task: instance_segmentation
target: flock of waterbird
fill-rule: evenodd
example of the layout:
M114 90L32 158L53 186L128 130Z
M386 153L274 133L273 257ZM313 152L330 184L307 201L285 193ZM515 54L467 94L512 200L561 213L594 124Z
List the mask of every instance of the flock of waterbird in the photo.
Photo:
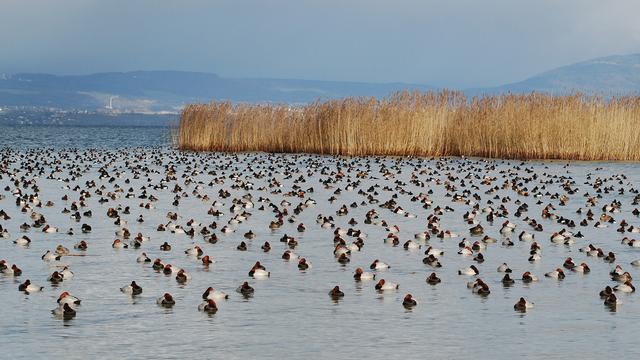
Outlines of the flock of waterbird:
M367 258L367 247L382 246L385 251L413 251L424 265L425 286L458 286L463 283L477 296L490 296L490 278L499 278L502 286L541 281L532 271L524 268L519 276L505 261L496 269L483 268L490 247L527 248L528 263L540 263L546 246L561 246L579 250L580 260L568 256L563 263L550 266L543 278L559 282L571 273L587 275L591 270L587 262L598 261L610 263L610 281L598 295L606 306L614 310L621 304L620 294L636 291L626 265L640 266L640 260L633 260L633 248L640 248L640 240L632 239L640 230L634 223L640 214L638 189L622 174L586 175L584 183L577 183L570 173L551 173L543 165L526 162L456 158L430 159L366 157L354 158L313 155L189 153L160 148L117 150L1 150L0 177L0 238L21 249L22 258L0 259L1 276L16 278L17 290L33 296L41 291L52 291L73 280L84 269L73 267L74 256L101 255L92 253L93 243L83 238L97 227L109 229L109 251L137 251L139 265L174 278L178 284L189 284L192 274L168 262L185 258L207 268L216 262L216 247L231 242L238 252L253 252L256 260L235 291L246 299L259 295L251 284L278 276L278 269L267 269L260 261L263 257L281 254L283 261L296 262L299 271L313 271L310 258L300 256L309 242L326 244L326 255L335 258L335 267L353 267L350 281L369 282L379 293L398 292L401 286L383 277L392 264L381 259ZM82 307L82 300L62 290L52 311L57 318L72 319ZM209 286L193 309L213 314L231 295ZM439 275L446 270L447 257L465 257L469 266L455 270L462 281L445 285ZM614 227L619 238L610 240L611 248L603 249L592 244L583 234L588 227L594 234ZM53 270L47 278L34 279L29 268L20 265L22 259L37 256ZM125 296L138 297L145 291L132 272L130 281L119 289ZM153 214L164 220L147 233L133 233L131 224L147 223ZM181 205L187 199L196 199L201 206L193 210L199 217L183 218ZM170 292L156 294L159 307L180 306ZM346 279L338 279L328 294L335 302L348 295L338 285ZM456 233L443 225L443 218L453 218L467 230ZM419 303L410 292L401 297L403 306L410 309ZM534 305L522 296L512 308L525 312ZM29 249L35 242L51 245L45 253L34 253ZM323 237L308 238L303 235L312 226L322 230ZM419 231L409 234L397 224L401 218L403 225L412 222ZM50 222L46 212L63 213L65 221ZM280 244L261 239L265 233L279 233ZM255 212L266 214L267 223L251 223ZM50 234L64 234L64 243L50 243ZM162 259L146 255L152 247L167 255ZM325 202L332 212L319 213L317 203ZM45 190L56 186L61 196L54 198ZM242 234L236 231L240 223L251 227ZM165 235L168 241L155 242L157 232ZM366 234L379 231L387 235L375 238ZM618 253L630 258L622 264ZM434 200L434 190L443 195ZM569 203L580 205L568 211ZM556 166L568 170L572 165ZM542 209L534 213L529 208Z

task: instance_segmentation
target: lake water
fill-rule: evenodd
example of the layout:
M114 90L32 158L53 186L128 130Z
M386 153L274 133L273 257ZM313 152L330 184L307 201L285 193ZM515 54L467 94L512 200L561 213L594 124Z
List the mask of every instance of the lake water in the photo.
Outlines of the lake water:
M636 358L639 354L635 332L640 316L638 294L617 294L622 303L612 312L597 294L607 285L617 285L608 274L618 263L635 278L640 274L629 262L640 258L640 249L621 244L622 237L638 235L615 232L622 220L639 227L640 219L632 214L635 194L629 191L640 183L640 167L630 163L531 162L453 159L339 158L329 156L244 154L235 155L182 153L170 149L167 128L1 127L0 142L4 161L0 166L0 206L12 219L0 221L11 237L0 240L0 258L16 264L25 272L17 279L0 274L0 350L3 358L218 358L453 358L462 359L493 358ZM61 231L49 235L35 228L23 234L19 224L34 222L16 206L10 174L23 163L41 164L56 157L61 164L45 164L37 180L41 202L52 201L54 206L34 209ZM482 236L471 236L462 215L473 205L454 201L446 194L464 194L470 201L477 192L479 208L505 206L510 215L487 222L483 213L477 216L487 234L499 240L483 251L486 261L480 264L457 253L461 239L480 240ZM333 254L333 229L321 227L316 221L317 214L334 217L335 226L348 230L351 217L359 221L354 227L367 234L362 251L352 253L349 265L339 265ZM64 256L60 263L68 264L76 276L53 287L46 279L60 264L41 261L41 254L61 244L71 249L81 239L90 244L85 256ZM123 189L114 200L100 204L94 187L81 212L91 209L94 214L77 222L60 212L81 196L73 187L84 188L89 180L114 192L116 183ZM185 225L192 218L205 225L217 221L217 244L206 243L201 235L189 236L156 231L157 224L170 222L165 215L172 210L181 216L175 223ZM454 209L441 215L440 227L461 235L457 238L432 238L417 251L405 251L401 244L426 229L427 217L437 205ZM138 249L112 249L118 227L106 214L108 207L130 206L131 214L121 216L134 236L139 232L151 238ZM399 291L381 294L374 290L375 281L355 282L352 275L356 267L368 268L375 258L390 263L391 269L376 272L376 277L399 283ZM192 278L185 286L135 260L141 252L184 269ZM242 223L231 225L235 232L225 235L219 230L231 217L232 199L253 194L252 216ZM617 222L604 228L576 225L586 216L575 211L592 209L596 219L613 199L621 202L621 212L611 214ZM63 321L50 314L63 290L83 300L74 319ZM231 299L218 301L219 311L211 316L196 310L208 285L229 293ZM280 257L287 247L279 239L286 233L300 242L294 251L309 260L313 267L305 272ZM388 232L384 226L363 223L365 213L373 208L390 225L398 225L400 246L394 247L383 242ZM484 298L465 286L473 277L458 275L457 270L475 264L492 293ZM516 280L527 270L541 278L538 282L503 287L497 267L507 261ZM583 275L565 269L565 280L545 279L544 274L562 266L566 257L588 264L592 272ZM528 262L530 242L517 240L521 230L530 231L543 249L540 262ZM585 235L570 246L551 244L550 235L564 228ZM577 251L589 243L616 254L616 262L611 264ZM435 269L422 262L427 245L444 250L441 268ZM554 213L577 221L573 229L539 215L546 204L555 205ZM196 244L216 261L207 269L183 251ZM538 177L525 184L531 194L524 197L502 183L516 177L529 178L535 173ZM500 226L506 218L516 224L511 248L503 245ZM257 260L271 272L271 278L257 281L246 274ZM268 225L275 218L269 203L289 212L282 227L272 231ZM587 207L585 194L598 195L592 185L598 177L606 180L596 206ZM118 290L133 280L143 287L143 294L132 299ZM42 292L28 295L17 290L25 278L45 287ZM296 205L311 197L318 203L302 211L293 224L287 221ZM139 208L142 185L157 198L153 209ZM395 196L398 205L416 217L406 217L379 206ZM155 298L169 291L177 301L171 310L157 306ZM255 295L247 300L233 290L246 280L255 288ZM411 197L430 190L433 207L425 209ZM515 312L513 306L522 295L535 306L525 313ZM315 190L300 198L285 195L296 185ZM166 175L166 166L175 166L175 180L169 178L164 189L154 189ZM402 307L402 298L409 292L420 303L410 310ZM206 215L214 200L223 203L221 218ZM334 302L327 293L336 284L346 293L343 299ZM77 179L64 182L73 163L83 172ZM544 230L536 233L524 220L528 216L543 224ZM177 206L172 205L176 182L185 190ZM434 270L443 281L434 287L424 280ZM29 248L12 244L22 234L32 238ZM529 211L516 218L517 200L529 204ZM576 194L567 194L561 176L571 181ZM99 168L104 167L115 180L99 179ZM48 154L29 152L40 146L56 149ZM274 249L265 254L259 247L268 240ZM89 234L79 232L83 222L94 228ZM253 183L251 191L235 186L244 181ZM228 190L232 196L224 199L217 197L220 189ZM172 251L160 251L159 246L165 241L172 245ZM485 176L497 178L490 186L480 183ZM346 217L335 214L344 203L348 209ZM250 229L257 235L252 241L242 237ZM247 242L248 251L235 250L240 241ZM359 189L380 201L370 204ZM70 148L100 148L92 152L66 150ZM555 193L569 195L563 207ZM358 185L358 168L368 174ZM295 229L300 221L307 226L303 234ZM534 198L532 188L547 186ZM208 201L197 198L196 193L209 195ZM74 228L76 235L65 235L68 228ZM490 194L485 193L495 185L500 189ZM425 185L411 183L412 175ZM22 170L16 175L34 178ZM124 196L133 187L134 198ZM377 184L376 194L366 190ZM447 182L457 188L447 191ZM355 239L345 235L348 244Z

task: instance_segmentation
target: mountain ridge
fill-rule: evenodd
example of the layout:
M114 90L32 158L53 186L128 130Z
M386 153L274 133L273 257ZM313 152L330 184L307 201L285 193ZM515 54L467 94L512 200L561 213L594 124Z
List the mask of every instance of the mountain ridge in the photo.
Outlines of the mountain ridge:
M42 73L23 73L11 75L0 75L0 107L45 107L50 108L96 110L108 108L123 111L179 111L185 104L195 102L208 102L213 99L257 103L287 103L296 104L352 96L384 96L397 91L406 90L428 91L439 89L431 85L396 82L386 83L265 78L228 78L212 73L166 70L154 71L108 72L85 75L57 75ZM495 87L464 89L465 95L476 96L509 93L543 92L552 94L581 93L607 96L618 95L640 95L640 54L618 55L596 58L552 69L535 75L524 80Z

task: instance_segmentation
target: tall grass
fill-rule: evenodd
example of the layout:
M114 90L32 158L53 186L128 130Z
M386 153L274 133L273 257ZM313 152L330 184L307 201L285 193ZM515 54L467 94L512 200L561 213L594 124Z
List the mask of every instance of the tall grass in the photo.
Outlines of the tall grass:
M340 100L319 101L303 106L234 104L227 102L188 105L182 112L178 132L178 147L185 150L237 152L242 151L295 152L348 155L457 156L461 155L500 158L594 160L640 160L640 97L621 97L605 99L580 95L556 96L539 94L491 96L469 99L459 92L442 91L423 93L402 92L383 98L348 98Z

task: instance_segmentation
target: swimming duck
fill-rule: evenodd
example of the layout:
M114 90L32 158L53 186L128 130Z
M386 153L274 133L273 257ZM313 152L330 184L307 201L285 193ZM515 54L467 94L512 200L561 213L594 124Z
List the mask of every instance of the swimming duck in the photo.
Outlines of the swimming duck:
M375 279L376 275L372 273L366 272L361 268L360 267L355 270L354 276L353 276L356 281L360 281L371 280Z
M218 308L217 305L213 299L208 299L204 301L198 306L198 310L201 311L211 314L217 312Z
M146 263L151 262L151 260L147 255L145 252L142 252L136 259L136 261L139 263Z
M414 299L413 298L411 294L406 294L404 298L403 299L403 303L402 303L404 307L409 308L416 306L418 304L416 300Z
M185 250L185 254L186 254L189 256L193 256L198 257L202 256L204 252L203 251L198 245L194 245L194 246Z
M202 264L206 267L213 263L214 263L214 261L210 259L209 255L206 255L201 258L201 260Z
M514 305L514 310L523 312L528 310L529 309L533 308L533 304L527 301L522 297L521 297L518 302Z
M58 261L62 258L60 257L62 256L53 254L50 250L47 250L45 254L41 256L41 259L44 261L50 262L51 261Z
M74 296L73 296L68 292L66 291L62 293L61 294L57 300L57 303L61 305L66 304L75 305L79 305L81 304L81 300Z
M302 270L306 270L310 268L310 264L308 263L307 262L305 258L300 258L298 262L298 269Z
M538 278L534 275L533 275L528 271L522 274L522 281L526 283L534 282L538 281Z
M344 292L341 291L339 287L340 286L335 286L329 293L330 296L334 299L344 297Z
M164 264L162 264L160 259L155 259L153 263L152 268L157 271L163 270L164 268Z
M206 300L206 299L221 300L228 299L229 295L221 291L218 291L211 287L208 287L204 293L202 294L202 298Z
M181 284L183 284L187 282L191 277L183 270L185 269L180 269L176 275L176 281Z
M470 267L458 270L458 274L461 275L474 276L479 274L479 270L474 266L476 265L471 265Z
M604 302L604 305L607 306L611 307L615 307L621 303L617 298L615 294L613 293L612 293L608 295Z
M174 306L175 305L175 301L170 293L165 293L164 295L157 299L157 304L163 307L167 307L169 308Z
M19 276L22 274L22 270L18 268L14 263L11 267L6 267L6 268L2 270L2 273L7 276Z
M558 268L556 270L549 272L545 273L545 277L553 278L558 279L564 279L565 277L564 271L562 269Z
M626 293L630 293L635 292L635 288L631 282L632 281L627 281L622 284L618 285L617 285L612 289L615 291L617 291Z
M25 282L19 285L18 290L21 291L28 293L33 293L38 292L44 289L44 287L36 285L31 283L29 279L28 278Z
M19 246L26 246L30 245L31 241L31 240L29 237L25 236L21 236L20 238L16 239L13 243Z
M572 271L582 273L586 273L590 272L590 270L589 266L585 263L581 263L581 264L576 266L571 269Z
M56 283L62 282L64 279L64 278L58 271L54 271L49 277L47 280L55 284Z
M246 281L235 290L245 296L248 296L253 294L254 292L254 288L249 285Z
M426 282L431 285L435 285L441 282L441 279L437 277L436 273L434 272L433 272L427 277Z
M499 272L511 273L512 271L507 264L508 263L504 263L498 267L497 270Z
M65 320L68 320L76 316L76 310L75 310L67 303L65 303L60 305L56 308L52 310L52 313L57 317L61 318Z
M505 273L501 281L504 286L509 286L514 284L515 282L515 280L510 277L509 273Z
M624 271L622 274L614 273L611 275L612 280L624 283L625 282L633 280L629 272Z
M134 280L130 284L121 288L120 289L122 293L133 295L133 296L141 294L143 290Z
M254 265L249 272L249 276L255 278L265 278L270 277L270 272L267 272L265 267L261 265L259 261L254 264Z
M124 243L119 239L115 239L112 244L112 247L116 249L127 248L128 248L128 245Z
M370 269L374 270L382 270L389 269L390 267L388 264L377 259L370 265Z
M399 288L399 285L391 282L387 282L383 279L380 279L378 283L375 285L375 289L379 291L386 291L395 290Z

